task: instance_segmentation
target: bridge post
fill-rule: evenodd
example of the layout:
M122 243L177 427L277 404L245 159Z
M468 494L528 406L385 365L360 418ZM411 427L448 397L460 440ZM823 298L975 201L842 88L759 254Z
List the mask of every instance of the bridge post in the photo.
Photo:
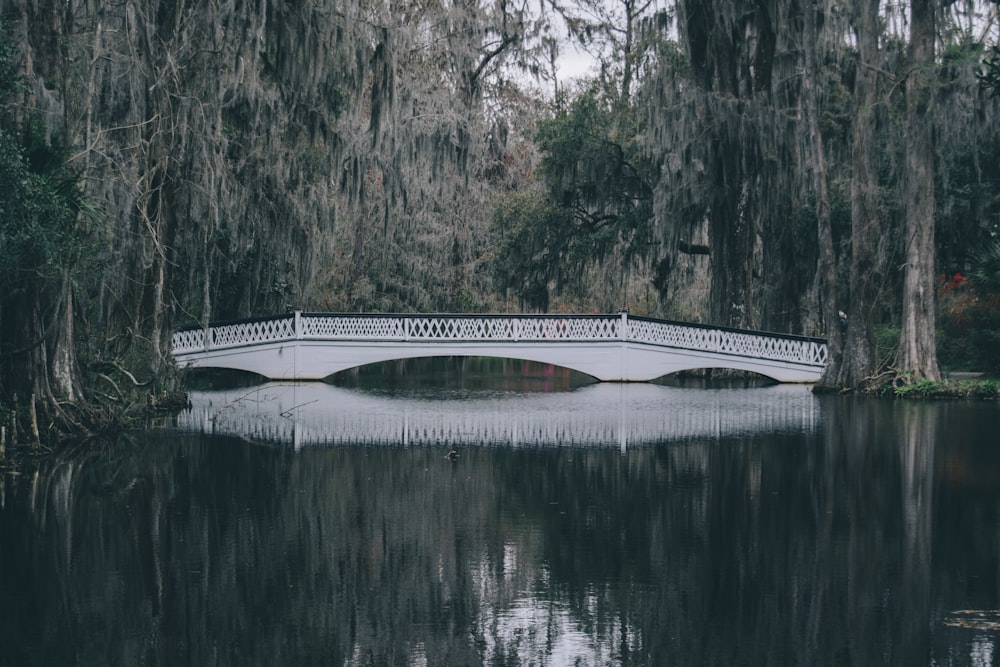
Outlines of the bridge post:
M304 334L302 323L302 310L295 310L293 323L294 331L294 337L296 341L301 340ZM292 353L293 375L295 379L299 379L299 367L298 360L299 344L295 343L292 347ZM298 451L297 432L293 431L293 437L296 438L295 446Z
M619 369L618 373L620 381L626 381L629 376L628 351L628 312L627 308L622 308L619 312L619 338L620 342L619 349ZM621 449L624 453L624 444Z

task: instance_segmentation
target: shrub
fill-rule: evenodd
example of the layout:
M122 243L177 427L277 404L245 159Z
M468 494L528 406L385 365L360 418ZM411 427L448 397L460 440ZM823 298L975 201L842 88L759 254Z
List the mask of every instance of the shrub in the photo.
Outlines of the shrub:
M1000 372L1000 244L996 244L977 258L974 270L969 277L957 273L951 276L941 276L938 291L938 353L941 364L947 368L963 368L994 373Z

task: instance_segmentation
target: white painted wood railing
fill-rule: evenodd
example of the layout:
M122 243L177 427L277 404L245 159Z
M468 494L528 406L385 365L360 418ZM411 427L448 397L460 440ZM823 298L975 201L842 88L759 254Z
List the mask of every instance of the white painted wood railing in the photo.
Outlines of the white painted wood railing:
M187 328L177 331L172 338L173 355L296 340L321 340L491 342L547 342L622 341L824 367L828 357L827 343L824 339L716 327L631 316L624 312L612 315L500 315L322 314L297 312L286 316L218 324L205 328Z

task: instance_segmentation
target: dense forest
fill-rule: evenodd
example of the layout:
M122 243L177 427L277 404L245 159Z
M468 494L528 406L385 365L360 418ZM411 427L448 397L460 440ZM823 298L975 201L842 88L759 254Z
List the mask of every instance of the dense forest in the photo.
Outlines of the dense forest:
M832 354L823 387L860 387L879 373L935 380L944 368L1000 369L1000 5L994 0L662 0L425 2L198 0L0 0L0 395L5 433L93 431L158 402L177 385L168 350L171 332L181 325L301 310L509 312L631 312L723 325L829 337ZM589 75L569 79L561 65L573 50L593 63Z

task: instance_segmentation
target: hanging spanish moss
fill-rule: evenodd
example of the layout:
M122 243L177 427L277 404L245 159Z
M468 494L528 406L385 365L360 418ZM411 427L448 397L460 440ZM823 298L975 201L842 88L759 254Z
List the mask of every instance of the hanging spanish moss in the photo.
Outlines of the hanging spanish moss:
M468 286L485 223L489 183L479 176L503 164L511 118L486 106L506 89L500 67L523 37L526 20L509 4L443 4L256 2L184 3L145 1L118 3L49 3L44 0L23 5L21 28L28 46L27 67L36 103L59 104L48 123L65 126L79 150L86 191L106 212L107 269L85 294L100 314L100 335L113 339L120 354L138 339L150 343L157 360L164 358L167 337L173 324L312 307L434 308L445 305Z
M800 129L797 108L800 103L799 50L801 31L797 1L679 2L677 23L680 43L664 43L654 75L647 79L641 95L650 119L649 147L662 166L657 192L656 223L664 242L662 271L668 275L678 253L691 253L691 239L705 229L711 266L711 295L708 319L720 324L802 331L804 327L803 297L809 293L814 263L814 230L801 214L804 134Z

